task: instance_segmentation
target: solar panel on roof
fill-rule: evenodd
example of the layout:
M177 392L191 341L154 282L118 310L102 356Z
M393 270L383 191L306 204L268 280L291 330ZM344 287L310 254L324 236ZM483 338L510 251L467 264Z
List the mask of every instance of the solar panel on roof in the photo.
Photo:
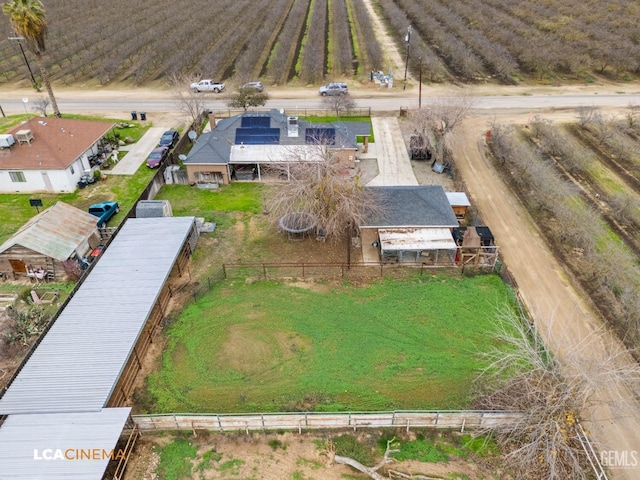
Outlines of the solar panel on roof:
M323 127L313 127L305 129L305 142L309 144L335 145L335 128Z
M270 117L264 116L244 116L241 120L241 128L252 127L270 128Z
M280 136L280 129L276 128L268 128L250 127L248 128L240 128L236 129L235 144L238 145L242 144L253 145L275 145L279 144Z

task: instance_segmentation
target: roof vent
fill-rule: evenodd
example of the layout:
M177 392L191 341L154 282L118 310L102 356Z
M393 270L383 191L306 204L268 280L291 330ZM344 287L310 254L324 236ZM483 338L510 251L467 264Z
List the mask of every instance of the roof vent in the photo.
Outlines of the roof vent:
M298 117L287 117L287 136L290 137L298 137L299 135L299 130Z
M24 130L20 130L16 132L16 138L19 144L28 143L26 144L31 144L31 143L33 139L34 138L31 130L30 129L26 129Z

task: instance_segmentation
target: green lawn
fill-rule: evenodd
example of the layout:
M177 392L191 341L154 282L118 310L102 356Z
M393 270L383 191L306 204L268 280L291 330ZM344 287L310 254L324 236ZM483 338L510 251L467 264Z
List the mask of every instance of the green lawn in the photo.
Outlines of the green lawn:
M0 194L0 244L13 234L36 213L36 208L29 205L29 198L42 198L43 206L40 211L53 205L58 201L62 201L85 211L91 204L109 200L117 200L120 205L120 212L109 221L109 226L116 226L124 219L126 214L157 171L148 168L143 163L134 176L124 175L109 175L109 170L103 171L107 176L107 180L98 182L74 193L56 194Z
M249 213L260 213L262 208L261 200L262 184L258 183L248 183L236 182L228 185L224 185L217 189L201 189L183 185L164 185L155 198L169 200L171 204L174 215L209 216L212 211L235 211Z
M153 412L238 412L320 410L339 411L405 409L444 409L469 407L472 380L482 364L477 354L496 342L491 335L497 306L512 304L512 293L496 275L484 275L471 278L440 276L374 282L366 286L315 284L302 286L272 281L250 283L225 281L215 286L207 296L188 306L166 333L168 341L159 369L147 378L148 390L142 394L142 407Z

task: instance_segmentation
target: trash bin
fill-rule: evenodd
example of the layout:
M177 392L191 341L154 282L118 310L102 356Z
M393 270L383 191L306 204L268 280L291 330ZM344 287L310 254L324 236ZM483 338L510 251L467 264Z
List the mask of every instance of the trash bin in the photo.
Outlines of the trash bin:
M400 107L400 111L399 116L402 117L407 117L408 115L408 108L406 107Z
M135 111L131 111L131 119L133 120L137 120L137 112Z
M146 121L146 112L141 112L139 113L140 117L141 122L142 121Z

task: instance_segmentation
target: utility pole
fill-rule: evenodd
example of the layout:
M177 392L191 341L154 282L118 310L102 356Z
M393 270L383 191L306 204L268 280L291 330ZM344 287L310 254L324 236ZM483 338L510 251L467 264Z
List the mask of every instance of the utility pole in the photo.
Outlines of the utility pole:
M419 65L419 109L421 108L422 88L422 58L420 58Z
M13 36L8 37L8 40L12 41L16 41L18 44L24 60L27 67L28 68L34 89L38 90L37 83L35 79L34 75L29 63L25 52L21 42L25 39L21 36Z
M404 83L403 90L407 89L406 88L407 74L408 67L408 63L410 48L410 40L412 29L411 25L409 25L407 29L407 32L404 38L406 45L406 59L405 66Z

